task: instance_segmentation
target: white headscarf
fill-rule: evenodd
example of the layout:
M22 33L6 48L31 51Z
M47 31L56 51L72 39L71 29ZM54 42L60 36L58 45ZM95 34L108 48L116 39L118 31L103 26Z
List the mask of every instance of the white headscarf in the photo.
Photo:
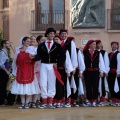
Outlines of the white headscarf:
M24 37L21 37L20 39L20 43L18 47L15 49L17 50L23 46L22 41Z

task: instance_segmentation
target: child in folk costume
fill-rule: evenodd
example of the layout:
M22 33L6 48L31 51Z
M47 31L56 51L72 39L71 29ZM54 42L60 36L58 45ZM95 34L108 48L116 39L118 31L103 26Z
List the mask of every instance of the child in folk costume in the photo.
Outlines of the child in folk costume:
M75 107L79 107L79 104L77 104L78 96L78 91L79 83L79 79L82 78L84 70L85 70L85 66L83 58L83 55L82 55L80 50L77 48L76 47L77 56L78 68L77 66L76 71L74 75L75 85L76 83L76 90L75 92L73 88L72 90L72 94L71 95L72 101L72 105ZM66 38L70 41L71 41L75 42L75 38L73 37L70 37Z
M29 104L31 96L31 95L35 94L39 94L40 92L39 85L38 87L38 82L36 82L34 74L34 66L35 62L34 61L30 59L29 55L29 51L28 53L27 49L30 44L30 38L28 37L24 37L22 41L22 44L21 48L17 49L14 56L13 65L13 69L12 73L15 77L15 81L13 81L13 83L11 93L14 94L20 95L21 99L21 103L22 103L20 107L18 108L29 108Z
M10 71L10 67L8 53L8 48L10 48L10 44L8 40L2 40L1 43L2 50L1 48L0 53L0 105L5 105L4 102L5 102L6 94L6 89L7 83L9 79L10 74L11 76L9 69Z
M31 58L34 58L34 60L41 60L40 71L40 81L41 95L43 104L38 108L45 108L47 107L52 108L56 108L51 104L53 103L53 99L55 95L56 91L56 79L57 73L56 75L57 67L57 63L58 65L60 64L64 64L65 60L65 54L61 46L53 41L53 39L56 33L56 29L55 31L54 28L49 28L46 30L45 37L47 37L47 40L38 46L37 53L37 55L35 55L35 59L33 55L31 55Z
M70 75L70 72L74 71L73 70L72 64L70 58L69 53L70 52L66 51L66 58L65 63L61 64L57 66L58 72L59 72L61 76L61 80L62 80L64 84L67 79L67 76L69 79ZM56 81L56 94L54 98L54 106L58 107L56 108L64 107L62 106L63 102L62 104L62 97L63 99L65 95L64 91L66 90L64 89L66 86L66 84L62 85L59 81ZM61 39L59 35L55 35L54 40L56 43L61 44Z
M96 48L99 52L100 50L101 55L102 54L105 66L106 70L106 72L105 72L103 77L101 79L101 83L99 80L99 87L101 88L99 92L100 92L100 101L98 105L99 106L104 106L104 103L106 99L105 97L106 95L106 91L109 92L107 81L106 77L107 78L108 77L108 73L110 69L109 64L109 60L108 53L106 51L102 49L102 44L101 40L96 40Z
M111 42L111 45L112 51L113 52L109 53L110 66L110 70L108 76L108 82L111 95L112 104L109 105L114 106L120 106L120 54L118 50L119 46L119 43L117 42ZM114 90L116 89L115 86L116 88L115 80L118 84L119 90L117 91Z
M72 75L74 75L76 71L76 69L78 66L77 57L76 46L74 42L68 39L67 38L68 31L65 29L61 29L59 33L60 36L62 40L62 43L61 44L66 51L67 49L70 55L70 58L72 63L73 69ZM67 99L66 97L67 101L67 105L66 103L65 107L71 107L71 94ZM71 82L71 77L70 80Z
M103 72L105 72L106 71L103 58L100 52L94 49L96 49L96 42L93 40L89 40L85 47L84 48L83 52L84 56L84 60L86 69L84 73L84 77L86 86L86 90L87 98L89 101L88 105L95 107L96 105L96 104L98 97L98 92L99 80L99 76L102 77L103 77Z
M31 54L36 54L37 52L36 41L36 37L35 36L31 36L30 39L30 45L27 49L26 51ZM40 71L39 67L40 65L40 61L36 61L38 62L35 62L34 69L34 75L35 79L39 86L40 86L39 83L40 75ZM37 103L35 102L38 100L38 96L40 100L40 94L35 94L31 96L30 105L30 107L35 108L36 108Z

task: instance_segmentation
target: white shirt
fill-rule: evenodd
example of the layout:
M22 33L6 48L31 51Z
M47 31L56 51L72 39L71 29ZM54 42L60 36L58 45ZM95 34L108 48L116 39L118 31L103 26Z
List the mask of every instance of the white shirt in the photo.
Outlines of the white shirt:
M110 63L109 59L108 54L105 50L105 53L103 57L104 62L106 71L105 73L108 74L108 73L110 69L110 65L109 67ZM100 51L100 50L101 49L97 50Z
M78 61L78 63L79 73L83 73L83 72L85 69L85 64L83 58L83 56L80 50L79 50L77 55Z
M72 41L71 42L71 61L73 68L74 71L78 66L77 56L76 47L75 43ZM66 38L64 41L65 44L66 40Z
M100 72L101 72L104 73L102 72L106 73L106 70L103 58L101 52L99 55L99 66Z
M117 56L117 74L120 74L120 53L118 53ZM118 51L116 50L112 52L114 52L114 53Z
M6 50L5 49L1 49L3 50L0 50L0 68L3 67L5 68L5 65L4 65L6 61L9 61L8 54Z
M65 68L66 73L69 73L73 71L73 68L70 57L68 50L67 49L66 54L65 67Z
M54 42L53 43L53 39L52 41L46 40L45 43L46 46L48 51L49 52ZM48 43L46 42L51 42L50 45L50 49L48 49Z

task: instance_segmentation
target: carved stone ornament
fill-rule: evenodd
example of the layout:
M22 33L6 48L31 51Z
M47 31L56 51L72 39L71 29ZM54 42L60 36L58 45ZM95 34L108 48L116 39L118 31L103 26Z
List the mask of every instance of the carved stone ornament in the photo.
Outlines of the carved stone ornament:
M70 10L72 10L71 14L72 18L72 27L75 28L92 28L96 27L97 28L101 27L105 27L105 0L73 0L71 1L72 5L71 4L72 9Z

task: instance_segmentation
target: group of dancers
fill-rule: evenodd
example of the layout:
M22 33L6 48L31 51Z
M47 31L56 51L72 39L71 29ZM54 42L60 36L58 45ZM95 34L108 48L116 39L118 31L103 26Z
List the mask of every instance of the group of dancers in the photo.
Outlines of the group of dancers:
M59 108L63 107L68 108L73 106L78 107L80 106L79 99L86 96L85 101L81 106L94 106L92 107L101 106L105 106L104 102L108 99L106 97L106 92L110 92L110 106L120 106L120 54L118 50L119 46L119 42L111 42L112 52L108 54L104 49L103 51L103 46L101 40L89 40L83 49L83 50L76 48L75 42L75 38L71 36L68 36L68 30L62 28L57 35L55 28L48 28L45 33L45 37L41 36L41 35L36 38L35 36L27 37L22 37L20 40L20 46L16 50L13 60L12 67L12 71L8 70L10 69L9 64L8 49L10 46L10 42L7 40L2 40L1 44L2 48L0 51L0 105L3 105L6 97L6 89L7 83L10 78L14 77L16 79L12 83L11 93L18 96L19 95L21 100L21 104L18 108L35 108L37 107L41 109L49 108L53 109L55 108ZM37 101L42 101L39 105ZM37 40L38 45L35 44Z

